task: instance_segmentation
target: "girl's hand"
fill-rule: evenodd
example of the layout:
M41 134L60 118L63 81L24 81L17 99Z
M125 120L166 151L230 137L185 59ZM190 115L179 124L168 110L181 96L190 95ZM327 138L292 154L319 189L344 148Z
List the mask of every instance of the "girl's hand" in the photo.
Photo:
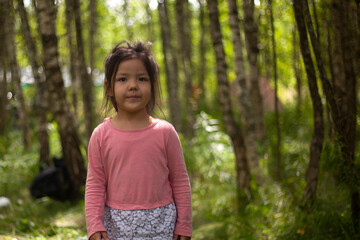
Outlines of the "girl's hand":
M175 234L173 236L173 240L189 240L192 238L190 237L184 236L180 236Z
M104 231L102 232L97 232L90 236L89 240L110 240L107 234L108 233Z

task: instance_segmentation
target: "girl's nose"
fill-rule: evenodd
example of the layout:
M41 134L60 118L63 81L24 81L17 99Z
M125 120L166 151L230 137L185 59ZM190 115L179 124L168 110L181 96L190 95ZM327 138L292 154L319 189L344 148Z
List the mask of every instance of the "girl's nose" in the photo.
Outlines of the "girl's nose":
M137 90L138 87L136 79L131 79L129 82L129 87L128 85L129 89L130 90Z

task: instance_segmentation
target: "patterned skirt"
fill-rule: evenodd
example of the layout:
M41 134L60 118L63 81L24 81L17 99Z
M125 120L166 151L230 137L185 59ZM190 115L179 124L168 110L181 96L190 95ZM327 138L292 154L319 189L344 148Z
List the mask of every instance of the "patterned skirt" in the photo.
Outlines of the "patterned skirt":
M129 239L138 240L172 240L176 219L176 208L174 202L165 206L152 209L136 210L121 210L115 209L105 206L105 215L104 222L108 235L111 240L131 240Z

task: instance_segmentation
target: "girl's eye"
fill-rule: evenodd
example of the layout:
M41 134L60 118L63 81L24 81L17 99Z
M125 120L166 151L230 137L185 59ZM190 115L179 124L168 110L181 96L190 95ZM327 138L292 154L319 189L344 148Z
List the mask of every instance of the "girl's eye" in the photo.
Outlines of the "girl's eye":
M139 81L147 81L147 78L143 77L139 78Z
M122 77L123 78L119 78L118 81L122 82L126 81L126 78Z

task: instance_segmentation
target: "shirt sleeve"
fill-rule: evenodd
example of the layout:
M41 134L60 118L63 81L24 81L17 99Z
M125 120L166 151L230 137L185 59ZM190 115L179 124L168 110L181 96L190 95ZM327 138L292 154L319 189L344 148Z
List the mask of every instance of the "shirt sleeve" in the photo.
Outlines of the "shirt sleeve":
M85 197L85 209L86 221L88 237L95 233L99 231L106 231L104 224L104 214L105 198L106 180L101 155L101 151L99 136L99 129L95 129L90 139L88 149L88 168L86 184Z
M181 145L180 140L174 128L172 127L169 132L166 148L167 149L167 153L169 172L169 180L172 188L174 201L176 206L177 212L177 218L174 233L178 235L187 236L192 237L192 220L191 197L191 190L190 183L185 163Z

